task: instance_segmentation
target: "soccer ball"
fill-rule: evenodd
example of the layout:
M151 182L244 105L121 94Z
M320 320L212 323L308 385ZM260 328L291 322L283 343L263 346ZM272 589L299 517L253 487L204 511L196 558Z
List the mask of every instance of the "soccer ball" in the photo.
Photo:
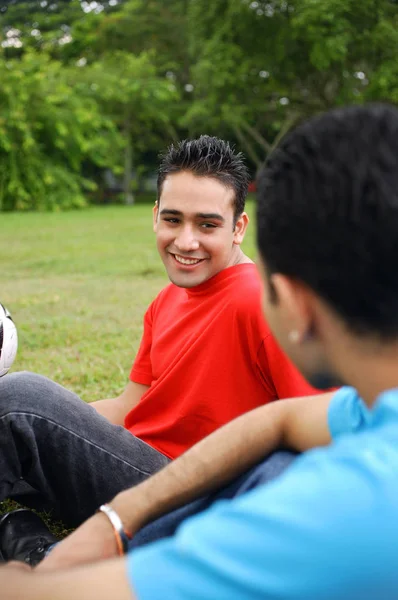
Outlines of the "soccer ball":
M0 377L6 375L13 363L17 352L18 343L16 327L12 319L10 314L4 306L0 303Z

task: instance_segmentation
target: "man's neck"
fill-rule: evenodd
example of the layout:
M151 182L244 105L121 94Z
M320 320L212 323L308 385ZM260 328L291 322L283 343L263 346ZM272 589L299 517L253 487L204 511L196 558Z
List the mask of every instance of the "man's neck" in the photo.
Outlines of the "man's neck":
M252 263L255 261L252 261L249 257L244 254L240 248L239 246L237 253L233 256L229 265L227 266L235 266L241 264Z
M323 300L319 300L316 313L316 326L317 336L321 340L320 353L325 356L319 360L325 360L328 367L328 371L340 381L355 388L368 407L372 407L381 393L391 389L398 388L398 339L384 340L372 335L364 336L353 334L342 319L338 317L330 309Z
M398 344L393 345L379 346L378 351L372 352L362 351L355 355L345 357L345 363L340 370L344 381L356 388L359 394L369 408L373 406L379 395L385 391L398 387Z

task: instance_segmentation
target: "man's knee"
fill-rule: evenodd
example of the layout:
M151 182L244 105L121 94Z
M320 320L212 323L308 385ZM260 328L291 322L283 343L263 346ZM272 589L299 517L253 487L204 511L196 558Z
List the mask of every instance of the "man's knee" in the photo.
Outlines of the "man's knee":
M63 389L59 386L47 378L37 374L26 371L10 373L0 379L0 413L2 415L13 412L28 411L39 408L43 409L47 405L51 405L56 399L60 392L58 388Z

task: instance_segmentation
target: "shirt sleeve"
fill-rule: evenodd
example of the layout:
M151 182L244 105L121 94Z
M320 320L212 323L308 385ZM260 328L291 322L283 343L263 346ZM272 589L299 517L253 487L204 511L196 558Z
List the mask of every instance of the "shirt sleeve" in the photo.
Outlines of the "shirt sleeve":
M271 377L273 386L276 392L276 399L310 396L320 392L311 386L300 373L283 351L281 349L272 335L268 335L264 340L259 357L261 357L261 353L265 354L267 359L266 363L268 367L268 377ZM259 367L261 362L266 362L259 360Z
M344 386L335 393L330 403L328 411L328 420L329 430L332 438L335 439L344 434L357 432L366 426L370 416L369 411L363 401L359 396L357 391L353 387Z
M261 486L235 500L219 502L211 509L185 522L175 536L132 552L127 559L127 571L130 584L139 600L154 600L168 598L175 600L293 600L373 600L377 598L392 598L388 591L396 566L395 553L386 551L386 525L396 527L383 516L382 498L377 487L370 485L355 457L344 455L330 461L325 450L307 452L275 482Z
M143 334L138 352L134 361L130 374L130 380L143 385L150 385L153 380L153 376L151 358L152 336L153 308L153 302L147 310L144 317Z

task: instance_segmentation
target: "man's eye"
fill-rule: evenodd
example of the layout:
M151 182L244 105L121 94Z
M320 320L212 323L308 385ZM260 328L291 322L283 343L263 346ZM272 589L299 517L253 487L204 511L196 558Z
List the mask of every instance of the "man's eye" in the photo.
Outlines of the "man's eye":
M211 223L203 223L202 222L201 227L207 229L212 229L218 227L215 224Z
M175 224L179 223L179 219L175 218L165 218L164 221L169 222L167 223Z

